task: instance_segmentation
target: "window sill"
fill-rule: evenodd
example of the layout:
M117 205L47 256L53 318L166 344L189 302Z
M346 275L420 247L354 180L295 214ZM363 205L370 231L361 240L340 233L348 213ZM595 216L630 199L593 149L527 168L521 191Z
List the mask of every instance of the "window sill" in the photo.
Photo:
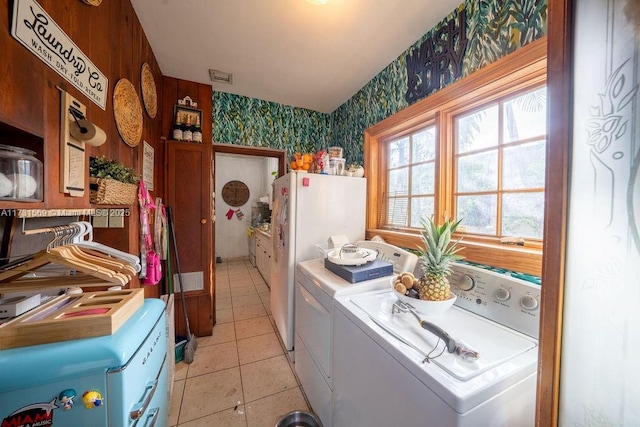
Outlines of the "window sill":
M542 270L542 250L538 249L502 244L499 245L466 240L463 239L459 245L464 248L459 253L464 256L465 260L516 271L537 276L541 276ZM367 229L366 236L368 240L375 236L381 236L387 243L412 250L416 249L417 246L422 246L422 242L420 236L410 233L377 229Z

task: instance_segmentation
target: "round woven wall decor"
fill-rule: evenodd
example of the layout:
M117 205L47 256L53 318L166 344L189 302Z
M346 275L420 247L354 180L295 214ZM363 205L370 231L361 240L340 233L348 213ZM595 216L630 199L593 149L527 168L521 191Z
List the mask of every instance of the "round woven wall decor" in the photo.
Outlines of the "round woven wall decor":
M138 145L142 136L143 128L143 116L141 103L134 86L129 80L124 78L119 80L115 86L113 95L114 115L118 131L126 144L133 147Z
M99 6L101 4L102 0L81 0L85 3L94 6Z
M157 111L157 92L154 78L150 67L147 62L142 65L141 76L141 87L143 102L147 113L151 118L155 118Z

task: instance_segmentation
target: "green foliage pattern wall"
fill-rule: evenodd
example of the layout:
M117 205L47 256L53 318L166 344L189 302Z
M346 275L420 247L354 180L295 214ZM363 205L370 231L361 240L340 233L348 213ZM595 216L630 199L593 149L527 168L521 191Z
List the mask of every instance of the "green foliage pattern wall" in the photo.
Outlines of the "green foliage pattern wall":
M547 18L547 0L466 0L412 46L404 52L346 102L329 115L308 110L250 98L218 92L213 93L213 142L286 149L289 154L299 150L312 152L332 145L343 146L348 163L362 163L363 155L364 129L394 114L408 106L404 96L407 89L407 77L405 56L429 37L435 36L436 32L451 19L457 19L459 9L465 8L468 44L463 60L462 78L472 73L546 34Z
M330 131L330 115L306 109L289 106L267 101L215 91L213 95L213 142L220 143L229 143L246 146L286 149L289 154L297 151L306 152L315 152L316 147L328 146Z

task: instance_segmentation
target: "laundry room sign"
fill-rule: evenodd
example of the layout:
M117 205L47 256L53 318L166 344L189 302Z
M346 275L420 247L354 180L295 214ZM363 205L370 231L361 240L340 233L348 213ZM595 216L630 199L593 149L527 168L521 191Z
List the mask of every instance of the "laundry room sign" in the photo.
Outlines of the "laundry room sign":
M411 104L449 83L461 77L462 73L462 63L468 42L467 34L466 13L465 9L458 10L457 21L455 17L443 22L437 30L426 38L421 44L413 49L405 56L407 72L407 90L405 96L407 103Z
M108 79L88 58L68 36L44 10L40 5L33 0L15 0L14 5L11 35L17 40L96 104L105 110L108 90Z

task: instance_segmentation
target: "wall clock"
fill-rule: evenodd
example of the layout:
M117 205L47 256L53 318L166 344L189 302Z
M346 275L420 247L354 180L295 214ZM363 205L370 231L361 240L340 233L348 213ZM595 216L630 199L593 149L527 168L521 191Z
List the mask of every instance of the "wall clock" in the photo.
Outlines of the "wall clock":
M242 182L237 180L227 182L222 189L222 197L225 202L229 205L235 207L242 206L248 201L250 193L247 185Z

